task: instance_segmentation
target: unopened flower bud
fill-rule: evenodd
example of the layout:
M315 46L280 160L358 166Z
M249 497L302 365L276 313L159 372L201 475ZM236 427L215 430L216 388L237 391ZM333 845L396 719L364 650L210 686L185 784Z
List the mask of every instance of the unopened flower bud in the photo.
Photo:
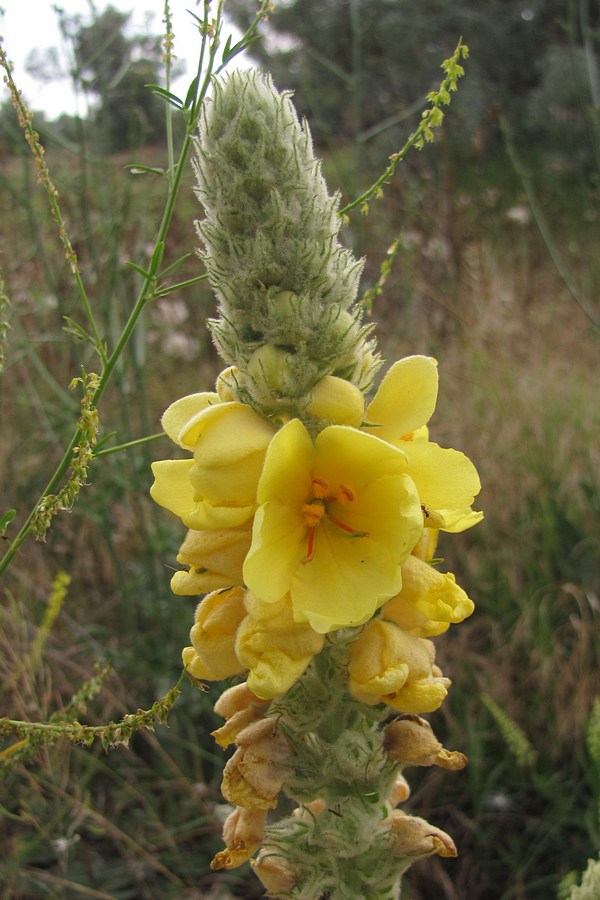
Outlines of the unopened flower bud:
M221 402L227 402L239 400L237 390L239 371L236 366L230 366L217 375L216 386L216 392Z
M310 395L311 399L306 409L306 413L316 419L325 420L337 424L359 427L362 421L364 413L364 397L361 391L352 383L336 376L326 375L311 390Z
M251 392L260 394L260 388L268 388L271 394L287 396L293 377L288 360L289 351L283 349L270 344L265 344L252 354L246 367L245 376L259 389Z

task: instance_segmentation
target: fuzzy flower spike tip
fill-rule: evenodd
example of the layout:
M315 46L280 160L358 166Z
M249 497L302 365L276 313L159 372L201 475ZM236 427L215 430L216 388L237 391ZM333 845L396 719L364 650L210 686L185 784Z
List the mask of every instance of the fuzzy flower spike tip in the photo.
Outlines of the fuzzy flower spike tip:
M223 830L224 848L213 860L213 869L231 869L248 860L272 898L398 898L402 873L420 857L457 855L452 839L440 829L399 809L409 792L403 769L416 765L460 769L467 761L461 753L444 750L423 715L439 708L451 684L436 664L433 639L471 614L474 605L450 573L440 571L434 558L439 533L464 531L482 519L471 507L481 485L468 457L430 441L428 423L437 403L437 361L414 355L392 364L375 392L372 383L381 364L371 332L356 301L362 265L339 241L338 197L328 193L306 124L299 123L289 95L277 93L269 77L257 72L237 72L217 81L201 117L195 155L196 191L205 215L197 225L203 260L218 302L218 316L208 324L224 365L213 392L194 393L175 401L163 415L163 430L188 457L155 462L152 496L188 528L171 585L175 594L200 597L183 661L193 680L228 680L215 708L225 722L213 735L220 746L236 746L223 774L222 792L232 808ZM275 815L281 793L296 805L290 816Z

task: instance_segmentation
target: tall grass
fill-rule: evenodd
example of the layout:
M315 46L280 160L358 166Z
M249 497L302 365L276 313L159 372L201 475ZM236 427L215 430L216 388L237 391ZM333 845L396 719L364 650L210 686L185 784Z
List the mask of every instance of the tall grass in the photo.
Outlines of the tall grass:
M569 870L581 870L598 845L598 774L585 743L585 726L598 693L600 594L600 411L597 400L598 338L562 284L535 226L510 212L525 205L518 182L484 172L450 179L434 148L419 176L400 175L357 228L350 221L348 235L368 257L367 284L374 283L392 237L400 235L396 260L374 311L384 356L426 352L439 358L442 392L431 434L443 444L460 447L476 462L482 477L485 524L454 543L451 566L479 606L471 620L439 642L442 666L456 682L435 727L447 745L467 752L471 763L463 774L411 773L413 809L452 833L462 853L458 861L426 860L409 876L409 898L546 900ZM201 283L151 301L102 398L100 442L77 506L55 518L45 543L26 541L6 574L0 611L0 712L13 720L48 722L87 684L78 720L89 723L117 720L140 707L147 709L177 681L192 614L192 601L170 596L170 569L180 530L148 501L150 459L162 455L161 444L139 443L120 453L106 450L154 434L163 409L176 397L210 387L219 368L203 324L212 311L211 293ZM6 771L0 791L0 883L5 897L222 898L260 896L250 873L212 878L207 865L218 843L220 753L213 752L211 696L187 686L164 727L136 732L127 748L41 746ZM92 362L93 350L64 331L65 316L78 321L79 302L27 153L8 159L1 174L0 227L5 248L5 289L12 305L0 404L0 470L4 473L0 512L15 508L18 520L37 499L71 435L80 404L64 386ZM94 159L51 145L47 155L84 278L110 346L118 342L143 276L125 261L147 266L165 195L160 177L125 170L128 158ZM555 238L589 298L597 294L600 271L596 253L598 225L584 196L563 221ZM191 176L186 170L166 243L165 260L175 260L194 246ZM147 149L134 161L150 168L164 166L162 149ZM176 280L192 280L200 274L197 259L184 259ZM62 570L72 578L60 603L51 587ZM332 181L344 167L333 157L326 161ZM56 616L51 629L45 629L53 596ZM101 678L94 666L109 663ZM7 738L0 752L17 745Z

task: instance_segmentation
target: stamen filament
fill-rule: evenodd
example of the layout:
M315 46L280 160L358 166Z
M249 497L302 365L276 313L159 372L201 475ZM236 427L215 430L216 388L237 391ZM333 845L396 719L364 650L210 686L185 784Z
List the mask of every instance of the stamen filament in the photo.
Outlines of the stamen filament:
M351 526L347 525L328 513L328 517L331 522L344 531L351 534L356 537L366 537L370 536L369 532L361 531L352 528Z

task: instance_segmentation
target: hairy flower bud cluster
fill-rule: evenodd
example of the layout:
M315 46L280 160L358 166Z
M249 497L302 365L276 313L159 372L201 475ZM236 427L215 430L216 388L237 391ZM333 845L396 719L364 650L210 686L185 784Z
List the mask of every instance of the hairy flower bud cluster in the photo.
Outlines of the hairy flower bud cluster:
M220 316L209 324L218 351L236 370L231 385L234 396L268 415L303 415L313 387L326 375L336 375L362 389L369 387L379 362L369 335L372 326L362 324L360 311L353 308L363 264L337 241L340 227L338 195L329 195L313 150L308 125L300 123L288 93L278 94L269 77L256 71L235 73L215 82L211 100L204 108L196 150L197 193L206 216L196 227L203 246L202 256L218 299Z

